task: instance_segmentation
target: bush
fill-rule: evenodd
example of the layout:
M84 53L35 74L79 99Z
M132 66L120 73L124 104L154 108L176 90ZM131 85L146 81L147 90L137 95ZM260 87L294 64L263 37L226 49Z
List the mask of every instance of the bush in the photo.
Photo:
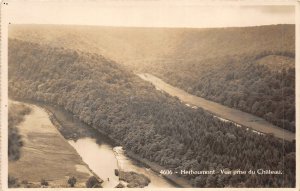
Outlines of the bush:
M14 188L19 187L18 179L12 176L8 175L8 187L10 188Z
M48 186L49 184L45 179L41 179L41 185L44 186Z
M20 183L27 185L28 183L28 181L26 180L24 180Z
M101 188L100 182L98 180L95 176L91 176L86 182L86 187L89 188Z
M77 180L74 176L72 178L71 176L68 180L68 184L72 187L74 187L75 183L76 185Z
M19 159L21 154L20 148L24 145L23 144L22 138L17 127L17 125L23 121L25 115L29 114L31 110L28 106L24 105L12 104L10 102L8 110L8 159L11 161L15 161Z

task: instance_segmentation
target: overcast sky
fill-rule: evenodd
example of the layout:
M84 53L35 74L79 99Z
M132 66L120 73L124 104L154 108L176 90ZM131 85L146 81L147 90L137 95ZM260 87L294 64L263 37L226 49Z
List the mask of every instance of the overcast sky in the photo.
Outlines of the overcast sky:
M246 5L237 0L237 3L212 3L203 3L199 4L199 1L187 0L177 0L173 1L167 0L149 0L143 1L109 0L84 0L78 1L66 0L62 1L54 0L50 1L24 0L10 0L5 8L7 12L8 21L14 24L65 24L88 25L123 26L158 27L195 27L199 28L210 27L224 27L247 26L278 24L295 24L295 10L293 6L284 5L253 5L253 3L246 3Z

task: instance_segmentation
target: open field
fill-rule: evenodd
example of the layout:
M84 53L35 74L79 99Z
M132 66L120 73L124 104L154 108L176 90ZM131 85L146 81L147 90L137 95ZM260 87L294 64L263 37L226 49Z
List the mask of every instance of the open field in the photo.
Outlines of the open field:
M73 148L62 136L51 122L47 113L37 106L29 105L32 111L19 126L19 129L24 145L21 149L21 156L19 160L9 162L9 175L18 178L19 182L27 180L29 183L40 184L41 179L44 179L49 182L49 187L68 187L67 181L70 176L76 177L77 181L76 187L85 187L85 183L88 178L93 175L81 158Z

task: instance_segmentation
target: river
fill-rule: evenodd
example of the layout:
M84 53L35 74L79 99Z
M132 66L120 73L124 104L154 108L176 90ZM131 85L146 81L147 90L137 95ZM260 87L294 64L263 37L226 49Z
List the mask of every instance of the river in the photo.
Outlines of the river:
M289 141L295 140L295 133L288 131L271 124L262 118L253 115L248 113L243 112L239 110L227 107L218 103L204 99L205 98L198 97L188 93L183 90L173 86L165 82L159 78L153 75L146 73L137 74L140 78L151 83L155 86L157 90L165 92L172 96L178 97L181 101L185 103L189 106L196 108L196 107L200 107L216 116L244 126L265 134L272 134L276 137Z
M76 141L70 139L69 142L76 150L82 158L84 162L88 165L91 170L101 178L105 181L102 184L102 186L108 188L112 188L116 186L119 182L118 176L115 176L114 171L116 169L127 171L131 171L143 174L148 177L151 181L148 187L161 188L170 188L175 187L165 179L158 174L149 169L144 167L136 162L127 157L124 153L124 151L121 146L114 147L108 143L104 141L102 141L100 146L95 139L91 138L83 138Z
M72 140L68 141L82 158L82 159L89 167L92 171L100 177L104 181L102 184L103 187L113 188L114 187L119 183L118 177L114 175L114 169L118 169L117 160L110 145L106 143L101 143L101 145L97 144L95 139L89 138L83 138L76 141Z
M81 157L84 163L98 176L103 180L102 186L105 188L113 188L120 183L118 176L115 175L115 169L126 171L132 171L147 176L151 181L147 187L160 188L171 188L175 187L174 185L157 173L145 167L141 164L127 157L121 146L117 146L107 137L81 122L70 117L70 113L60 110L53 106L44 106L46 110L32 104L23 103L36 108L34 112L25 117L29 120L37 115L45 116L49 118L50 112L55 114L56 121L59 121L62 128L72 129L73 132L67 132L70 133L82 133L78 139L65 139L65 141L74 148ZM49 119L47 120L39 120L37 125L42 127L49 124ZM77 171L82 171L84 170L79 168L79 164ZM78 129L85 131L84 133L78 131ZM123 182L121 183L125 184L127 183ZM44 130L40 132L43 133Z

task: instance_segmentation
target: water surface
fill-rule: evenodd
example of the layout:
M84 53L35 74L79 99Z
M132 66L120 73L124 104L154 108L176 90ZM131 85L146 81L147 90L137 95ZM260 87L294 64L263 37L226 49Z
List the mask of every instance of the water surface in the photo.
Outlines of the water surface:
M160 175L138 163L134 161L125 155L124 151L121 146L115 147L104 141L101 141L101 143L95 139L91 138L82 138L76 141L72 140L68 141L76 150L83 160L89 167L91 170L104 180L101 186L108 188L113 188L119 183L118 176L115 176L114 170L117 169L125 171L132 171L138 173L143 174L148 177L151 181L148 187L165 188L171 188L176 187Z
M287 140L287 141L291 141L295 139L295 133L278 127L268 122L264 119L242 111L222 105L218 103L199 97L193 95L183 90L173 86L165 82L159 78L153 75L145 73L137 74L140 78L153 84L156 88L165 92L173 96L178 97L181 101L187 103L189 107L192 105L198 107L200 107L216 116L225 120L228 120L252 129L256 131L256 132L260 132L266 134L272 134L276 137Z

